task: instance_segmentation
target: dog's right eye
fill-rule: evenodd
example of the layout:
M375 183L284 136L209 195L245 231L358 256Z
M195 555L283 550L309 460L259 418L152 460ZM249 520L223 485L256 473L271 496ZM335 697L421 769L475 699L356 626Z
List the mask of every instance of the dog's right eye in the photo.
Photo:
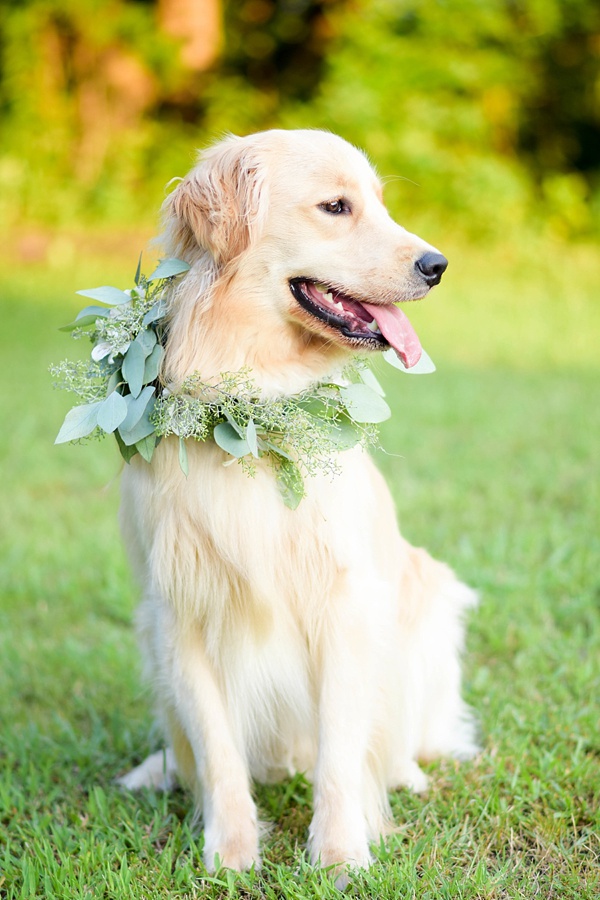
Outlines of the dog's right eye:
M335 215L346 213L350 213L350 205L342 198L332 200L320 203L320 208L326 212Z

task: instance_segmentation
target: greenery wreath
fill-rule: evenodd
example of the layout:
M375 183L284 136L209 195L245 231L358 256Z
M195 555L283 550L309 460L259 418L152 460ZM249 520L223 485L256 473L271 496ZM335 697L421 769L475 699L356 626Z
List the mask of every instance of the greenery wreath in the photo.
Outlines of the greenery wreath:
M112 433L127 464L137 453L149 463L160 440L170 434L179 437L179 462L184 475L188 474L186 440L213 441L231 457L225 466L237 460L249 475L255 474L255 460L265 457L273 467L285 505L295 509L305 493L304 478L320 471L338 473L337 452L358 445L371 446L377 443L377 425L391 416L382 388L364 360L356 359L342 371L340 379L322 382L293 397L262 399L248 369L220 374L218 381L204 382L199 372L192 375L173 391L160 378L168 305L167 292L173 282L190 269L188 264L178 259L164 259L148 278L141 274L141 256L133 289L124 291L108 286L77 292L104 305L86 306L72 323L62 328L76 339L88 337L93 345L88 361L66 360L50 368L56 387L72 392L82 401L68 412L54 443L75 442ZM436 370L426 353L417 366L408 371L391 348L382 355L389 363L403 371L419 374Z

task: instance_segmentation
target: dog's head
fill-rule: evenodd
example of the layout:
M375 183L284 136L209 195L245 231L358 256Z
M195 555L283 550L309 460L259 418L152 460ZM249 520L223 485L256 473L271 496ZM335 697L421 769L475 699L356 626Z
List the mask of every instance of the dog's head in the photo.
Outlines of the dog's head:
M221 338L230 348L248 346L247 360L232 352L228 356L238 364L265 365L259 348L270 346L273 359L273 344L285 345L288 358L294 343L298 352L332 358L344 351L356 352L394 347L407 366L415 365L421 353L419 341L406 316L395 303L422 298L440 280L448 262L437 250L393 221L384 206L380 182L363 154L337 136L321 131L270 131L244 138L230 137L202 153L199 163L166 199L165 212L168 251L189 261L195 270L211 268L213 283L203 327L210 328L215 319L226 322L230 339ZM203 298L197 296L197 307L202 310Z

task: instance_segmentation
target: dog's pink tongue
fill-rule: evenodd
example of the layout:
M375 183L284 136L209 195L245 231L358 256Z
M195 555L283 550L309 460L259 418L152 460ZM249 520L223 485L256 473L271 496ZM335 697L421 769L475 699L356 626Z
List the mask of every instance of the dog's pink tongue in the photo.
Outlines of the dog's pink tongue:
M419 339L408 318L397 306L391 305L381 306L362 302L362 306L371 314L377 323L381 332L388 342L394 349L406 368L410 368L417 364L422 354L422 350Z

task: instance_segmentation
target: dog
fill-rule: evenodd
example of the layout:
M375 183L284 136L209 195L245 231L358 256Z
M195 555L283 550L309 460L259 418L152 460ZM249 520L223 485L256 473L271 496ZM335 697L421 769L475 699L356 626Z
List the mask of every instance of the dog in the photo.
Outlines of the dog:
M311 862L332 869L342 888L353 869L371 864L370 844L387 833L392 819L387 792L401 786L423 792L428 780L418 763L444 755L467 759L476 752L474 720L461 695L460 657L464 638L463 614L477 598L447 567L400 537L390 493L370 457L360 447L339 453L339 475L316 475L306 479L306 496L295 511L283 505L272 469L260 459L253 479L239 465L223 466L228 457L215 443L188 441L189 475L180 470L177 438L163 439L149 465L138 456L124 470L120 524L143 593L138 630L169 749L154 754L120 780L126 788L170 787L176 778L193 789L204 826L204 862L210 872L221 866L241 871L260 864L259 824L251 785L303 772L314 781L314 812L307 839ZM242 138L230 136L211 147L165 200L163 244L167 254L187 261L191 267L171 296L163 381L174 386L196 371L206 380L248 367L264 398L295 395L329 376L351 355L394 347L410 366L419 351L418 338L395 303L422 298L439 282L448 262L437 250L393 221L383 203L381 184L364 154L339 137L317 130L273 130ZM366 327L373 312L381 330Z

